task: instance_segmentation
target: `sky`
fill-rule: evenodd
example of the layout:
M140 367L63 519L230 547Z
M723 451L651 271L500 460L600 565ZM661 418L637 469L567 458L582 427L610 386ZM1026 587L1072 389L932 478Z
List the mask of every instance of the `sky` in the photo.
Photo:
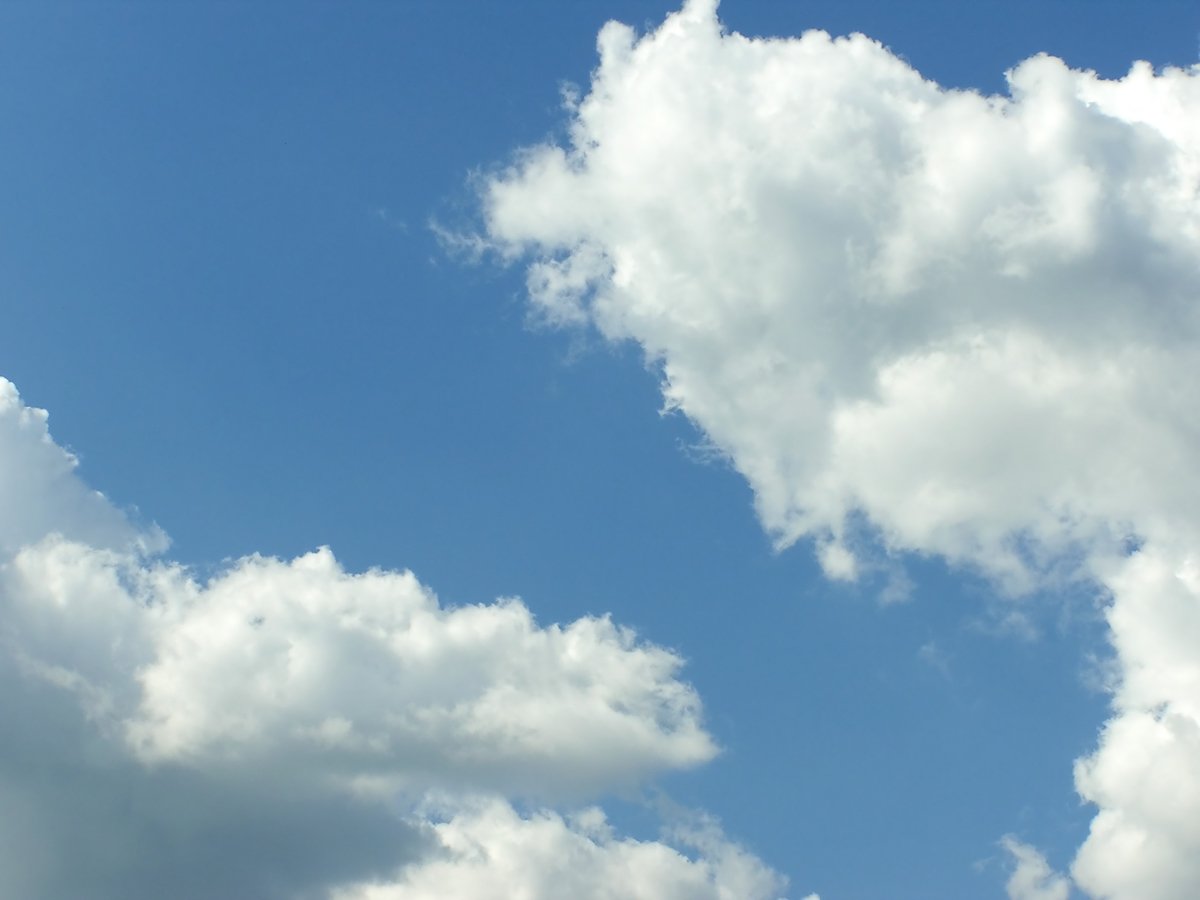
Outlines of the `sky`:
M336 900L505 897L673 900L950 900L954 898L1190 900L1200 885L1200 439L1190 387L1200 375L1200 11L1188 2L978 2L530 0L402 3L3 3L0 11L0 691L0 894L33 900L239 897Z

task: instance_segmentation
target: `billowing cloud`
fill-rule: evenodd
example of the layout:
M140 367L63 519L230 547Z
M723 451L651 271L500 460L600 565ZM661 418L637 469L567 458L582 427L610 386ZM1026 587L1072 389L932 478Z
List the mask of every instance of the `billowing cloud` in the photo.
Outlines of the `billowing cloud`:
M433 826L444 847L441 856L430 856L400 872L395 880L361 884L336 893L335 900L473 900L520 897L529 900L554 900L565 897L594 900L774 900L785 887L781 878L751 855L726 839L714 825L689 829L675 835L675 845L617 837L601 811L592 807L566 819L555 813L544 812L523 818L506 804L491 802L464 809L452 818Z
M709 3L692 2L643 40L613 22L599 36L601 60L590 90L573 111L571 146L534 146L484 187L488 236L505 253L533 252L528 284L534 305L555 321L588 320L611 338L633 338L662 370L665 403L687 414L750 481L764 525L784 544L806 535L840 543L849 539L854 515L865 513L891 548L930 550L1018 580L1077 542L1121 537L1133 524L1167 526L1192 515L1200 490L1191 462L1199 434L1187 414L1197 321L1200 141L1191 111L1200 103L1200 79L1179 69L1156 75L1142 64L1114 83L1043 56L1026 61L1010 72L1010 98L941 89L869 38L810 32L795 40L755 40L721 32ZM849 572L851 559L828 553L834 574Z
M350 576L325 549L288 562L251 556L203 585L176 566L154 564L54 538L21 550L3 572L3 594L9 600L7 636L26 669L76 693L87 712L147 762L199 763L277 758L367 787L423 789L443 782L507 791L577 793L635 780L655 770L696 764L713 756L714 746L699 722L699 698L675 676L682 661L666 650L642 643L606 619L585 618L565 627L538 627L527 608L516 600L444 610L411 573L374 571Z
M324 897L340 886L384 879L406 865L434 865L453 835L423 819L416 806L433 790L450 808L470 797L508 795L543 802L601 792L711 759L716 747L702 724L699 698L679 676L680 658L601 617L542 627L516 598L448 609L409 572L347 573L324 548L290 561L250 556L206 581L155 553L163 539L142 532L79 479L73 460L48 437L45 412L25 407L11 384L0 379L0 487L7 501L0 506L0 715L10 726L0 751L0 894L17 897ZM707 858L681 858L677 875L692 885L692 871L710 872ZM490 834L502 840L501 800L487 805ZM647 842L638 854L679 854L665 843ZM732 850L711 865L732 865L750 857ZM511 822L519 832L553 816ZM448 822L483 822L474 811Z
M1079 884L1100 897L1184 898L1193 895L1200 884L1200 566L1198 534L1192 531L1174 542L1160 541L1113 565L1106 581L1115 598L1108 615L1121 675L1114 687L1115 716L1105 726L1097 752L1076 764L1076 784L1082 796L1101 807L1072 870Z
M549 323L591 325L612 340L635 340L661 376L664 406L684 413L750 483L761 522L780 546L811 538L829 577L852 579L884 555L913 550L981 571L1010 593L1088 578L1111 592L1109 616L1119 667L1114 713L1095 756L1079 765L1077 785L1102 810L1076 864L1079 881L1098 897L1184 898L1181 885L1197 883L1194 823L1200 820L1197 696L1195 642L1180 643L1176 626L1192 622L1198 600L1188 580L1200 531L1200 436L1192 387L1200 377L1200 68L1155 70L1139 62L1121 79L1107 80L1043 54L1012 68L1006 97L944 89L873 40L811 32L791 40L757 40L722 31L713 0L694 0L642 38L616 22L604 27L590 89L570 105L570 142L529 147L481 187L486 239L507 260L526 259L531 305ZM1159 795L1151 771L1167 771L1185 789ZM1121 867L1117 848L1134 857L1145 865Z

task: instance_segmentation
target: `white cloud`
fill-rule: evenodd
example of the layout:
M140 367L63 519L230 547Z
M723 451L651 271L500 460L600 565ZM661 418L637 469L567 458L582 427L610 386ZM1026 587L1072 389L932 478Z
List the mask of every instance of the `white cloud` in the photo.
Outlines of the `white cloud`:
M1099 896L1125 898L1183 898L1193 895L1200 880L1200 562L1196 532L1175 541L1145 548L1111 566L1106 579L1115 598L1108 615L1121 673L1114 694L1115 715L1106 725L1095 753L1076 764L1076 784L1082 796L1101 807L1072 869L1077 883Z
M45 412L24 407L10 383L0 382L0 489L8 502L0 509L0 716L9 726L0 753L0 894L37 900L73 896L108 898L243 896L274 898L325 897L338 886L383 878L404 864L427 866L450 824L434 829L413 808L431 790L453 798L483 790L546 800L600 792L705 761L716 753L694 690L678 678L681 658L600 617L541 627L518 599L448 609L409 572L346 573L324 548L291 561L249 556L206 582L152 552L160 537L145 537L75 474L74 461L48 437ZM704 878L733 879L769 871L751 857L718 842L712 861L702 855L660 872L665 891ZM633 854L639 859L675 854L667 845L649 841ZM494 814L487 834L505 840Z
M763 522L783 544L805 535L844 537L852 513L865 512L890 546L936 552L1010 578L1016 587L1075 542L1120 537L1130 523L1190 516L1200 491L1190 465L1197 436L1186 410L1197 317L1200 156L1189 107L1200 103L1200 78L1176 69L1157 77L1138 66L1121 82L1106 82L1045 56L1027 60L1010 73L1010 99L943 90L865 36L833 39L818 31L793 40L761 41L723 33L701 3L640 40L613 22L600 35L601 64L574 115L571 147L531 147L483 189L487 234L504 253L532 252L529 285L535 306L557 320L585 316L611 338L634 338L662 368L664 398L696 422L752 484ZM853 572L845 556L826 548L822 555L836 576Z
M601 618L583 618L567 626L539 627L519 600L444 610L410 572L345 573L326 549L289 561L250 557L203 585L180 569L53 538L21 550L3 572L3 594L9 600L7 638L28 669L76 693L91 715L119 734L143 761L199 764L208 761L273 758L390 790L448 783L530 793L583 793L641 778L659 769L690 766L710 759L716 749L700 723L700 702L692 689L675 678L682 660Z
M1200 643L1180 643L1175 627L1196 614L1197 593L1162 577L1136 588L1151 560L1187 572L1200 530L1200 434L1194 396L1200 368L1200 68L1154 71L1143 62L1111 82L1042 55L1012 69L1008 97L942 89L866 36L833 39L818 31L790 40L757 40L723 32L710 0L692 3L641 39L619 23L604 27L590 91L573 107L569 145L529 147L483 186L485 235L506 259L528 258L528 289L534 309L553 323L590 323L611 340L635 340L661 372L664 404L685 413L750 482L761 521L781 546L810 537L830 578L855 578L863 547L931 554L984 572L1010 593L1092 578L1113 591L1109 619L1122 671L1114 715L1095 757L1079 766L1078 787L1102 809L1074 871L1097 897L1185 899L1197 881L1192 823L1200 820L1189 786L1200 779L1194 666ZM1155 769L1186 786L1175 795L1140 789ZM1145 866L1117 866L1149 846ZM1126 559L1131 540L1143 551Z
M90 488L76 475L77 459L52 441L48 432L46 411L23 405L15 385L0 376L0 461L0 527L0 556L6 556L21 546L54 531L106 548L125 548L139 541L150 541L154 550L162 547L163 538L152 530L147 534L140 534L104 496Z
M1011 836L1007 836L1000 842L1015 862L1015 868L1005 887L1010 900L1068 900L1070 893L1070 884L1065 877L1053 871L1045 859L1036 849L1017 840Z
M431 855L398 874L395 879L357 885L337 893L334 900L483 900L519 897L531 900L678 900L774 900L785 887L781 878L744 850L729 842L714 825L674 834L674 844L617 837L601 811L593 807L567 819L546 810L522 818L506 803L492 801L459 810L452 818L433 826L444 850L440 856Z

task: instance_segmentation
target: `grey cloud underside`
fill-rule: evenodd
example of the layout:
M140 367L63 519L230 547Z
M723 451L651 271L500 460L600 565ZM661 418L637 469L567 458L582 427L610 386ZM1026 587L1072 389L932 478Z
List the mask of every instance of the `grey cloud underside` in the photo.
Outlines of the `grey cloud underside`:
M240 896L279 900L319 898L346 881L391 873L399 862L420 860L438 846L434 835L421 825L404 819L384 804L363 803L330 786L303 782L277 783L268 771L215 772L170 765L148 769L99 738L70 697L48 685L32 685L4 664L5 689L0 708L7 723L23 723L21 730L9 729L0 752L0 797L5 813L0 823L0 895L38 900L84 897L106 900L169 897L185 900Z
M943 89L864 36L757 40L722 31L712 0L695 0L644 37L611 22L599 37L600 62L587 93L569 106L570 141L526 148L481 188L485 238L501 257L526 264L531 307L552 324L593 327L612 340L635 340L661 373L664 404L687 415L751 485L760 520L780 546L812 538L827 575L851 580L901 551L933 554L988 575L1003 593L1022 593L1083 580L1103 589L1120 676L1113 685L1114 711L1094 755L1078 763L1076 787L1100 812L1072 870L1078 886L1098 897L1186 900L1200 881L1200 639L1197 553L1200 546L1200 431L1193 386L1200 382L1200 68L1155 70L1137 62L1123 79L1106 80L1042 55L1012 69L1007 97Z

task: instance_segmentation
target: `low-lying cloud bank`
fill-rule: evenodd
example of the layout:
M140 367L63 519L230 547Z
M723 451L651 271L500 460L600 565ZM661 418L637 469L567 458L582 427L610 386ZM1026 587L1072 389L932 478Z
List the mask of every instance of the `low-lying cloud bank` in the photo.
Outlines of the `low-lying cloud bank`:
M852 580L897 552L931 553L989 576L1003 592L1025 592L1084 580L1104 590L1117 666L1111 716L1095 752L1076 766L1076 788L1099 812L1071 870L1077 886L1097 897L1186 900L1200 883L1200 435L1193 385L1200 383L1200 68L1155 70L1143 62L1115 81L1040 55L1011 69L1007 97L943 89L873 40L811 32L795 39L759 40L723 31L712 0L692 0L654 32L641 36L612 22L599 35L600 62L583 97L570 102L570 143L531 146L481 185L486 244L508 260L527 260L530 301L539 316L556 325L592 325L610 340L635 340L661 374L664 405L685 414L750 483L761 522L781 547L809 537L829 577Z
M25 407L12 384L0 378L0 714L8 725L0 753L0 895L25 898L274 897L428 897L432 877L445 884L438 897L558 896L526 870L557 847L588 858L597 896L612 896L626 863L645 873L646 896L776 898L781 878L714 831L699 842L634 841L614 835L597 809L570 821L552 812L517 813L504 797L539 803L570 801L707 761L716 753L695 691L678 677L681 659L601 617L542 627L518 599L448 609L409 572L346 573L324 548L290 561L250 556L205 582L161 556L165 537L139 528L78 478L74 459L50 438L45 412ZM420 812L431 793L442 799L437 821Z

